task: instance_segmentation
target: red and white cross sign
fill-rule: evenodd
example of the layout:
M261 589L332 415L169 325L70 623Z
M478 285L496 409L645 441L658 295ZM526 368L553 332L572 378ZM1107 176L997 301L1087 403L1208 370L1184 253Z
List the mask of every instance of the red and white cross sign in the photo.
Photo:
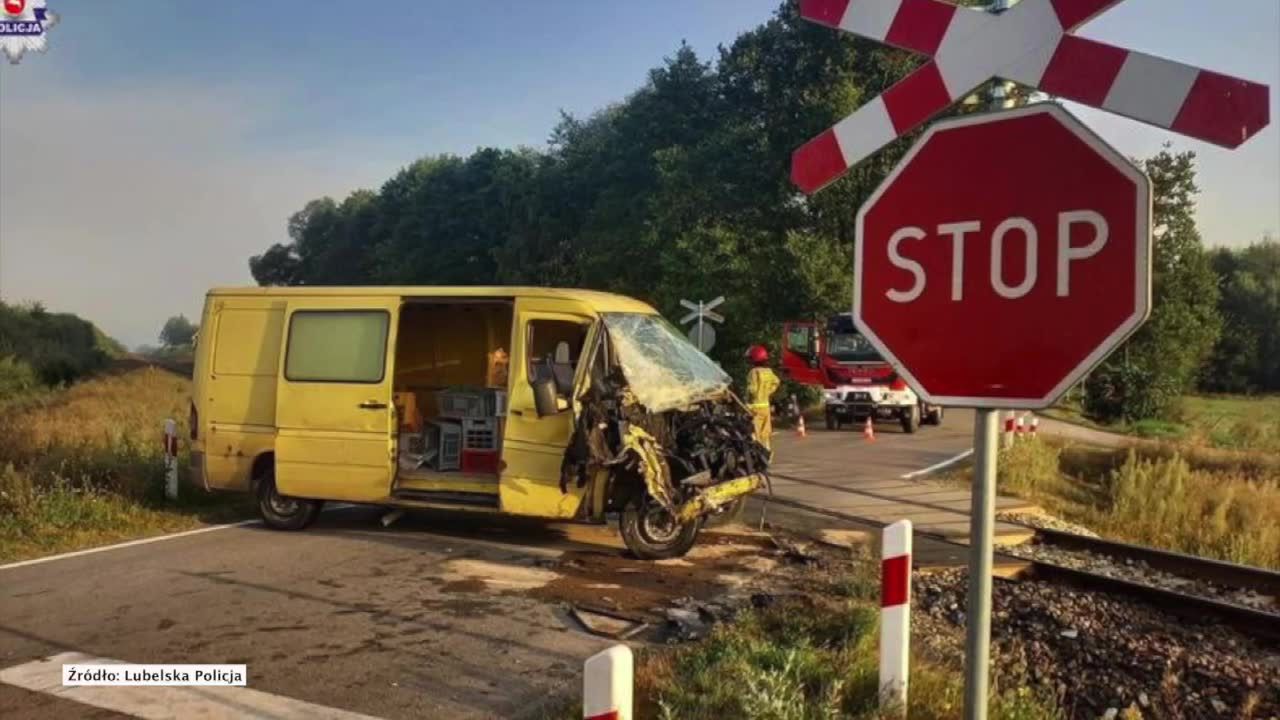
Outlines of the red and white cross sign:
M795 151L792 163L792 181L806 193L814 193L884 146L912 130L991 79L1002 78L1054 95L1230 148L1237 147L1270 123L1268 86L1074 36L1072 31L1123 0L1024 0L1000 15L961 7L942 0L800 0L801 15L809 20L930 57L929 61L874 100Z

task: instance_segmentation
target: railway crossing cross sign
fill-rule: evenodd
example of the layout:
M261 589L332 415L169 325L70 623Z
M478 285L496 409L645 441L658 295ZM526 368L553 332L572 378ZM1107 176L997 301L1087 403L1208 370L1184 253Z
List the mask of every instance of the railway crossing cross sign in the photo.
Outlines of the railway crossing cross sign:
M714 346L716 341L716 332L714 326L707 321L723 324L726 317L712 310L725 302L725 296L720 296L706 304L701 301L695 302L681 299L680 304L691 312L679 320L681 324L697 321L689 330L689 338L698 349L705 353L710 351Z
M938 0L800 0L800 13L808 20L929 57L921 67L845 119L799 148L793 155L791 178L806 193L816 192L895 139L915 129L992 78L999 78L1228 148L1236 148L1270 123L1269 90L1267 86L1075 36L1072 31L1124 0L1025 0L999 15Z

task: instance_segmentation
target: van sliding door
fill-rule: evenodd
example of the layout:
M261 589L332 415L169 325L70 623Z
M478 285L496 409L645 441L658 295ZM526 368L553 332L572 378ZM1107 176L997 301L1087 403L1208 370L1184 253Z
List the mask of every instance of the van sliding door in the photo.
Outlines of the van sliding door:
M334 296L288 302L283 359L280 364L276 409L276 482L280 493L287 496L355 501L378 501L389 495L393 469L393 433L397 424L392 397L392 370L400 297L347 298Z

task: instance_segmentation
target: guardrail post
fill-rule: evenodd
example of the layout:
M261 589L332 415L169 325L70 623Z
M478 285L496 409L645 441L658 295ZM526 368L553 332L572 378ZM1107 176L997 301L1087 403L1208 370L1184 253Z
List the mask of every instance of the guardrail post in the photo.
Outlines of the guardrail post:
M615 645L587 659L584 665L583 715L585 720L633 720L633 657L631 649L625 645Z
M178 441L177 424L174 419L166 419L163 424L164 444L165 492L166 499L173 500L178 499Z
M886 527L882 532L882 575L879 685L881 690L880 703L882 708L905 715L908 684L910 644L910 613L912 554L912 523L908 520L901 520Z

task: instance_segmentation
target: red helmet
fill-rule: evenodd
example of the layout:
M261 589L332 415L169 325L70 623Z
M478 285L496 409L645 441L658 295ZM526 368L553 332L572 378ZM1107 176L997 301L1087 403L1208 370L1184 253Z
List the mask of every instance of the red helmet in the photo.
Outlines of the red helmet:
M759 365L766 364L769 360L769 354L767 348L762 345L753 345L746 351L746 356L752 364Z

